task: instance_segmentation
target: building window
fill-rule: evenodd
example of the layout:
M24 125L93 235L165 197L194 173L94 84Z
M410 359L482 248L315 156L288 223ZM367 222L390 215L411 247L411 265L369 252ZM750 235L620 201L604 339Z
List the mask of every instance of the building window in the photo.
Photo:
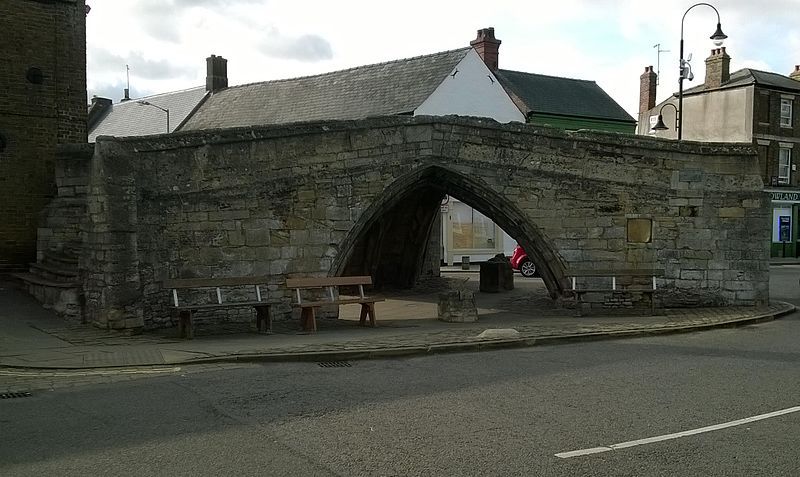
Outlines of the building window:
M765 124L769 123L770 98L768 92L762 92L759 96L760 100L757 115L759 123Z
M781 127L792 127L792 99L781 99L780 124Z
M471 207L461 202L452 202L452 209L451 216L452 220L453 246L454 249L487 249L494 250L497 239L494 224L490 219Z
M790 183L791 157L791 149L787 148L781 147L779 151L778 183L786 185Z

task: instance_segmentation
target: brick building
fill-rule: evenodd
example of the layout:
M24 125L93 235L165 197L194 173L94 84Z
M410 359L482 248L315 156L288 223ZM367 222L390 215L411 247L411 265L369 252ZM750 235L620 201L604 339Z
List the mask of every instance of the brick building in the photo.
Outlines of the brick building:
M0 18L4 19L0 32L0 160L0 272L21 269L36 257L36 241L39 213L54 195L54 157L57 144L86 142L86 16L88 8L83 0L3 0L0 4Z
M713 49L706 61L706 76L704 84L684 90L682 139L698 141L747 142L756 145L763 184L772 206L771 253L773 257L800 256L800 171L796 168L800 155L800 66L795 66L793 71L788 75L745 68L730 73L730 57L724 47ZM656 105L656 74L649 66L641 76L639 124L636 133L676 139L677 135L676 127L677 93ZM652 129L660 112L668 129L659 132Z

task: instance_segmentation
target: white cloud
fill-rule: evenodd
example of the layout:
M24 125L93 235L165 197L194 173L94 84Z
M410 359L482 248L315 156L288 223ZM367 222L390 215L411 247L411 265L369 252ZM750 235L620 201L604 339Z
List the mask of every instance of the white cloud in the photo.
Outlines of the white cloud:
M137 66L136 87L149 92L162 92L204 84L205 58L212 53L227 57L230 85L319 73L468 46L478 29L493 26L501 43L500 68L595 80L634 117L638 108L638 79L645 66L657 64L656 42L669 51L661 55L660 99L677 90L677 78L681 17L694 2L644 2L640 0L561 0L557 2L520 2L516 0L497 0L489 4L478 0L382 2L351 0L332 2L309 1L201 0L132 0L124 2L96 2L87 18L90 88L125 81L125 67L102 58L102 50L115 58L144 60L145 67ZM748 0L715 0L724 31L730 36L725 45L732 58L731 69L757 65L762 69L787 74L800 60L800 0L771 0L765 3ZM692 52L696 85L704 78L704 61L713 46L708 38L716 26L716 14L706 6L695 7L687 14L684 23L685 52Z

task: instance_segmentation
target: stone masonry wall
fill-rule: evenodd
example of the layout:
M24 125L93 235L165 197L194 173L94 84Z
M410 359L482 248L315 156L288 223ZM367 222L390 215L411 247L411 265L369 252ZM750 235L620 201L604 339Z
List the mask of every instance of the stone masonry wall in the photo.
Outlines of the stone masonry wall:
M94 144L79 144L62 145L57 148L56 157L55 174L57 197L50 202L42 212L37 237L37 260L41 260L45 251L50 250L59 250L70 244L80 244L83 240L81 234L87 218L86 211L86 201L92 156L94 151Z
M662 306L753 305L768 301L768 211L752 145L689 143L607 133L578 133L471 118L389 117L350 122L331 122L197 132L141 138L98 138L91 170L84 256L88 320L112 328L160 327L169 325L169 293L161 285L162 279L264 274L270 277L269 296L283 301L277 313L289 313L290 298L283 285L287 276L338 274L348 266L357 243L376 221L402 204L402 198L432 188L459 197L489 216L537 258L544 281L554 298L566 294L568 270L618 268L663 269ZM652 239L648 244L627 241L627 221L641 218L652 220Z

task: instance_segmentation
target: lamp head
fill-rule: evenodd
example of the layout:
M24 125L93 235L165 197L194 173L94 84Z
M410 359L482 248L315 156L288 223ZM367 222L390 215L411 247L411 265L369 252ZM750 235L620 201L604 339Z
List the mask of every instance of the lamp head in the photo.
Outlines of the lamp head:
M722 45L727 36L721 31L721 25L718 21L716 30L710 38L713 42L714 45L718 47Z
M663 115L659 113L658 118L656 123L652 128L652 130L657 131L668 130L668 128L665 124L663 120Z

